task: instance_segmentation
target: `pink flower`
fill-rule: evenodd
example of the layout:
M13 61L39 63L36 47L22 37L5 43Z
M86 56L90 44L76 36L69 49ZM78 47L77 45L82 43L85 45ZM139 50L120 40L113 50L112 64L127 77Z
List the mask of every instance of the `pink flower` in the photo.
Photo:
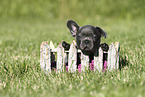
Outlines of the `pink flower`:
M103 71L104 73L107 69L107 62L108 61L104 60Z
M68 66L66 66L66 70L68 73Z
M79 64L78 67L78 72L81 72L81 64Z

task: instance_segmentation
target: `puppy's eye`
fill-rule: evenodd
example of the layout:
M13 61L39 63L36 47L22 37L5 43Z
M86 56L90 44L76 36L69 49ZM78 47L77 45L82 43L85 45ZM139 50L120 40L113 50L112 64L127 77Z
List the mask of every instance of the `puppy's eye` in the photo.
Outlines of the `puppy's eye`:
M82 38L80 35L77 37Z
M97 37L96 36L93 37L96 41Z

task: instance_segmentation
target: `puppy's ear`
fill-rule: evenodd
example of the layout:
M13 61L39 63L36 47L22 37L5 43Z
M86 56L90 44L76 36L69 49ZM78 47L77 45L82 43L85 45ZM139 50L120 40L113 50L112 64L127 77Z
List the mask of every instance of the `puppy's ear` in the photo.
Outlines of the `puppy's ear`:
M67 22L67 26L70 31L72 36L75 37L77 32L79 29L79 27L77 23L72 20L68 20Z
M102 37L106 38L107 37L107 33L99 27L97 25L96 28L101 34L101 38Z

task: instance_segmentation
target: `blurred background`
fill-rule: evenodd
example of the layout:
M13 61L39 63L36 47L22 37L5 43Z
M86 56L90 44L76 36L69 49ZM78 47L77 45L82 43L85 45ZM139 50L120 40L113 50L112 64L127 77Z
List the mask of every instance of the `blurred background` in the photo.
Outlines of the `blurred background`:
M44 19L48 20L49 19L62 19L67 20L68 18L72 18L78 20L83 20L89 18L96 20L107 18L113 18L117 19L119 18L128 19L132 19L140 17L144 18L145 15L144 14L145 8L144 3L145 5L145 0L1 0L0 3L0 17L4 17L23 18L27 18Z
M145 0L0 0L0 93L2 93L1 97L10 96L10 95L19 97L24 96L34 95L42 97L50 95L50 97L60 97L63 95L68 97L68 94L72 94L69 96L75 96L81 95L83 97L91 97L95 95L99 96L118 97L118 95L122 97L145 97L145 96L141 96L141 94L145 95L145 71L145 5ZM71 78L71 76L65 76L63 77L55 75L50 77L45 75L41 72L40 65L40 46L42 41L46 41L51 40L57 45L63 40L70 43L75 39L71 36L69 31L66 26L67 19L72 19L77 22L79 26L90 25L99 26L106 31L108 35L106 39L102 38L100 42L105 42L110 45L113 42L120 42L120 65L123 67L121 71L115 72L111 72L106 74L100 75L92 73L87 74L87 77L78 77L79 75L75 77Z
M136 33L136 29L140 29L141 25L143 25L145 21L144 16L145 18L145 0L1 0L0 3L0 35L1 41L9 43L14 41L17 42L26 44L31 42L40 45L41 42L45 40L52 40L57 43L63 40L70 42L74 39L70 34L66 26L66 23L68 19L72 19L74 20L81 26L89 24L96 26L100 26L102 28L108 33L108 37L106 40L107 42L118 41L123 43L126 37L126 41L130 41L131 40L135 42L136 42L136 36L131 36L135 38L131 38L130 39L129 35ZM142 36L142 33L139 35ZM135 30L131 28L135 28Z

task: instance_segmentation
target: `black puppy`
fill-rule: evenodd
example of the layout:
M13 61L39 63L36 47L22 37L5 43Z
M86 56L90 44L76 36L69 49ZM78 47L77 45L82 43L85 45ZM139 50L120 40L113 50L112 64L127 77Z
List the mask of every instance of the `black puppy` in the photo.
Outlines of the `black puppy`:
M84 53L82 54L89 55L94 55L100 46L100 39L103 35L104 38L106 38L107 34L106 32L101 29L101 28L97 26L95 27L91 25L84 25L86 26L79 27L77 23L72 20L68 20L67 22L67 26L70 31L72 36L76 38L76 47L82 51ZM62 44L63 46L65 42L63 42Z
M109 47L106 43L104 43L100 45L100 38L103 36L105 39L107 35L107 33L99 27L97 26L95 27L91 25L87 25L80 27L79 27L77 23L72 20L68 20L67 22L67 26L70 31L71 34L74 38L75 36L76 42L76 47L82 51L82 53L89 56L90 61L90 63L92 59L93 61L94 56L98 56L98 51L99 47L101 47L103 51L108 51ZM62 46L63 46L65 50L69 50L70 44L69 44L64 41L62 42ZM77 65L80 64L80 55L77 55Z

